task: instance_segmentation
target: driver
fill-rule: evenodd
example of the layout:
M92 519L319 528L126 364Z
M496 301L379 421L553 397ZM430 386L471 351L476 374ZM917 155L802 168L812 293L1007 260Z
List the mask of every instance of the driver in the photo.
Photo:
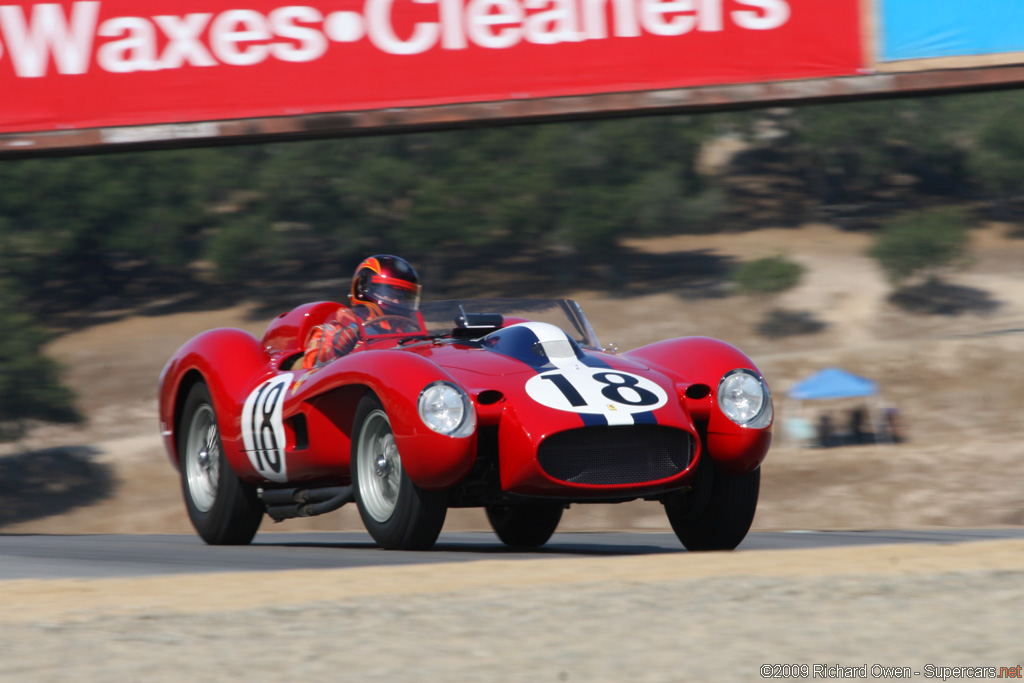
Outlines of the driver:
M421 288L417 272L405 259L390 255L378 255L366 259L356 268L349 297L351 307L341 307L331 319L313 329L307 341L301 368L308 369L350 353L359 342L359 322L379 333L395 332L396 322L391 317L413 318L418 308Z

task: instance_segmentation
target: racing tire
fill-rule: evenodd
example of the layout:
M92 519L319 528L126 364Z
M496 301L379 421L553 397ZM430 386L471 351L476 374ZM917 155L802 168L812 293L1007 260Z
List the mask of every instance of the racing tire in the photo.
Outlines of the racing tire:
M487 516L492 528L498 537L505 545L515 548L538 548L548 542L558 525L563 513L563 505L555 503L532 503L517 505L487 505L486 510Z
M690 551L733 550L740 544L750 529L756 510L759 494L760 468L741 475L734 475L727 473L712 462L708 462L706 473L712 476L698 477L702 486L710 486L706 491L694 490L690 495L694 497L690 504L677 504L666 500L665 508L671 526L684 547Z
M373 539L384 549L415 550L426 550L434 545L444 524L447 511L447 493L443 491L428 491L417 486L409 477L402 465L388 416L377 397L369 392L360 402L355 413L351 457L352 479L358 508L365 527Z
M250 543L262 522L264 509L256 488L240 480L228 464L224 454L211 395L205 383L199 382L191 388L183 406L178 439L179 467L184 498L189 517L199 536L209 545L244 545Z

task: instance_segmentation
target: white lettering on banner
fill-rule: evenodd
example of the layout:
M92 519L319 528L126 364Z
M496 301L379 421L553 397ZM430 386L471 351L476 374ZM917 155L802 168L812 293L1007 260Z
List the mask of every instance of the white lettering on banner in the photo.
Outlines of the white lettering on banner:
M699 30L706 32L714 32L723 30L722 5L722 0L699 0L700 8L698 13L699 21Z
M410 38L404 41L397 37L391 23L392 7L394 0L367 0L366 6L367 32L371 42L384 52L399 55L419 54L431 48L438 40L439 28L437 23L422 22L417 23ZM422 4L435 3L438 0L411 0Z
M28 9L19 5L0 5L0 61L6 56L17 78L44 78L51 64L60 75L86 74L93 64L108 73L126 73L194 67L251 66L271 59L298 64L322 59L333 43L352 43L366 39L381 52L392 55L417 55L433 49L462 50L472 46L493 50L508 49L526 41L537 46L636 37L646 34L675 38L695 31L709 33L731 30L767 31L783 27L793 14L788 0L729 0L744 8L725 11L725 0L366 0L361 12L348 10L325 13L313 6L293 5L279 7L266 14L250 9L230 9L217 13L112 17L100 22L100 0L79 0L66 7L56 3L38 3ZM396 30L395 18L408 3L435 6L413 24Z
M263 44L239 45L243 43L269 40L271 36L263 15L253 10L229 10L218 15L210 29L210 39L214 54L224 63L239 66L250 66L261 62L268 56L269 46Z
M573 0L525 0L525 9L543 9L549 5L550 9L528 15L524 24L526 39L530 42L536 44L556 44L564 42L578 42L586 39L585 34L579 30L579 18L577 12L577 3Z
M121 38L101 45L97 53L97 62L103 70L113 73L123 73L156 69L160 67L156 57L155 30L151 22L141 17L121 17L107 21L100 25L98 33L100 37Z
M439 8L440 18L442 25L442 48L452 50L465 49L468 45L462 19L462 0L439 0L440 4Z
M474 43L482 47L496 49L509 48L521 40L522 30L518 24L522 23L524 16L523 8L514 0L470 0L466 13L467 33Z
M329 39L336 42L356 42L366 35L362 16L354 12L340 11L329 14L324 23L324 31Z
M618 37L639 37L641 34L636 11L636 6L633 0L614 0L614 23L615 31L614 35ZM606 21L603 10L597 19L602 22Z
M786 23L790 16L790 8L786 0L737 0L740 4L760 8L763 14L750 10L736 10L732 12L732 17L736 24L742 28L753 30L769 30L777 28Z
M163 15L152 17L169 40L160 60L161 67L165 69L179 68L186 64L203 67L218 65L201 41L201 36L213 15L209 13L197 13L179 17L168 15Z
M607 38L607 24L604 15L607 0L583 0L582 15L583 29L586 39L593 40L599 40Z
M327 50L328 45L323 33L310 26L302 26L298 24L315 24L323 22L323 15L313 7L290 6L277 9L271 12L269 16L270 27L275 35L292 40L297 41L298 45L287 43L275 43L270 46L271 54L279 60L289 62L305 62L314 61L322 56Z
M0 30L16 74L21 78L45 77L51 54L59 72L65 74L82 74L88 71L92 44L95 34L100 2L73 2L70 23L65 15L62 7L54 3L39 4L34 6L28 23L21 7L14 5L0 6Z
M693 30L697 24L697 16L692 14L695 10L694 0L642 0L641 18L644 28L652 34L666 36L675 36L684 34ZM665 17L670 14L676 14L670 20Z

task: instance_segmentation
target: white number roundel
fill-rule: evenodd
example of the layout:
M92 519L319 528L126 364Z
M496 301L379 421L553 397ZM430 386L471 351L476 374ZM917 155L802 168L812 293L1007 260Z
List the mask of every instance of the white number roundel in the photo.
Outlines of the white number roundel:
M617 370L586 367L559 368L533 377L526 384L526 391L531 398L541 404L557 410L588 414L599 414L611 418L617 415L627 416L660 408L667 403L668 397L664 389L651 380L629 373Z
M282 408L291 380L291 375L281 375L262 384L251 393L244 404L242 412L242 436L245 449L254 468L269 481L287 482L285 451L286 438L282 417Z

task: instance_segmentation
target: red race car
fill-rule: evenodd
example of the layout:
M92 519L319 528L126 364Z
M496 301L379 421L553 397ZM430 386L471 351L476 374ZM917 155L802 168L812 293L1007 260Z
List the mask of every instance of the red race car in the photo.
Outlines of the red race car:
M159 390L161 427L170 458L180 471L187 512L200 536L210 544L244 544L252 540L265 514L276 520L322 514L355 500L368 532L384 548L425 549L435 544L449 507L483 507L499 539L513 547L539 547L548 541L569 503L617 503L640 498L661 503L681 543L689 550L733 549L744 539L754 516L759 492L760 468L771 441L773 406L768 386L752 361L733 346L704 336L670 339L620 354L602 350L580 307L569 299L480 299L426 303L410 316L387 316L344 326L332 322L345 307L333 302L310 303L276 317L260 340L241 330L216 328L184 344L163 370ZM311 367L306 345L315 332L321 346ZM346 356L331 356L332 341L344 337Z

